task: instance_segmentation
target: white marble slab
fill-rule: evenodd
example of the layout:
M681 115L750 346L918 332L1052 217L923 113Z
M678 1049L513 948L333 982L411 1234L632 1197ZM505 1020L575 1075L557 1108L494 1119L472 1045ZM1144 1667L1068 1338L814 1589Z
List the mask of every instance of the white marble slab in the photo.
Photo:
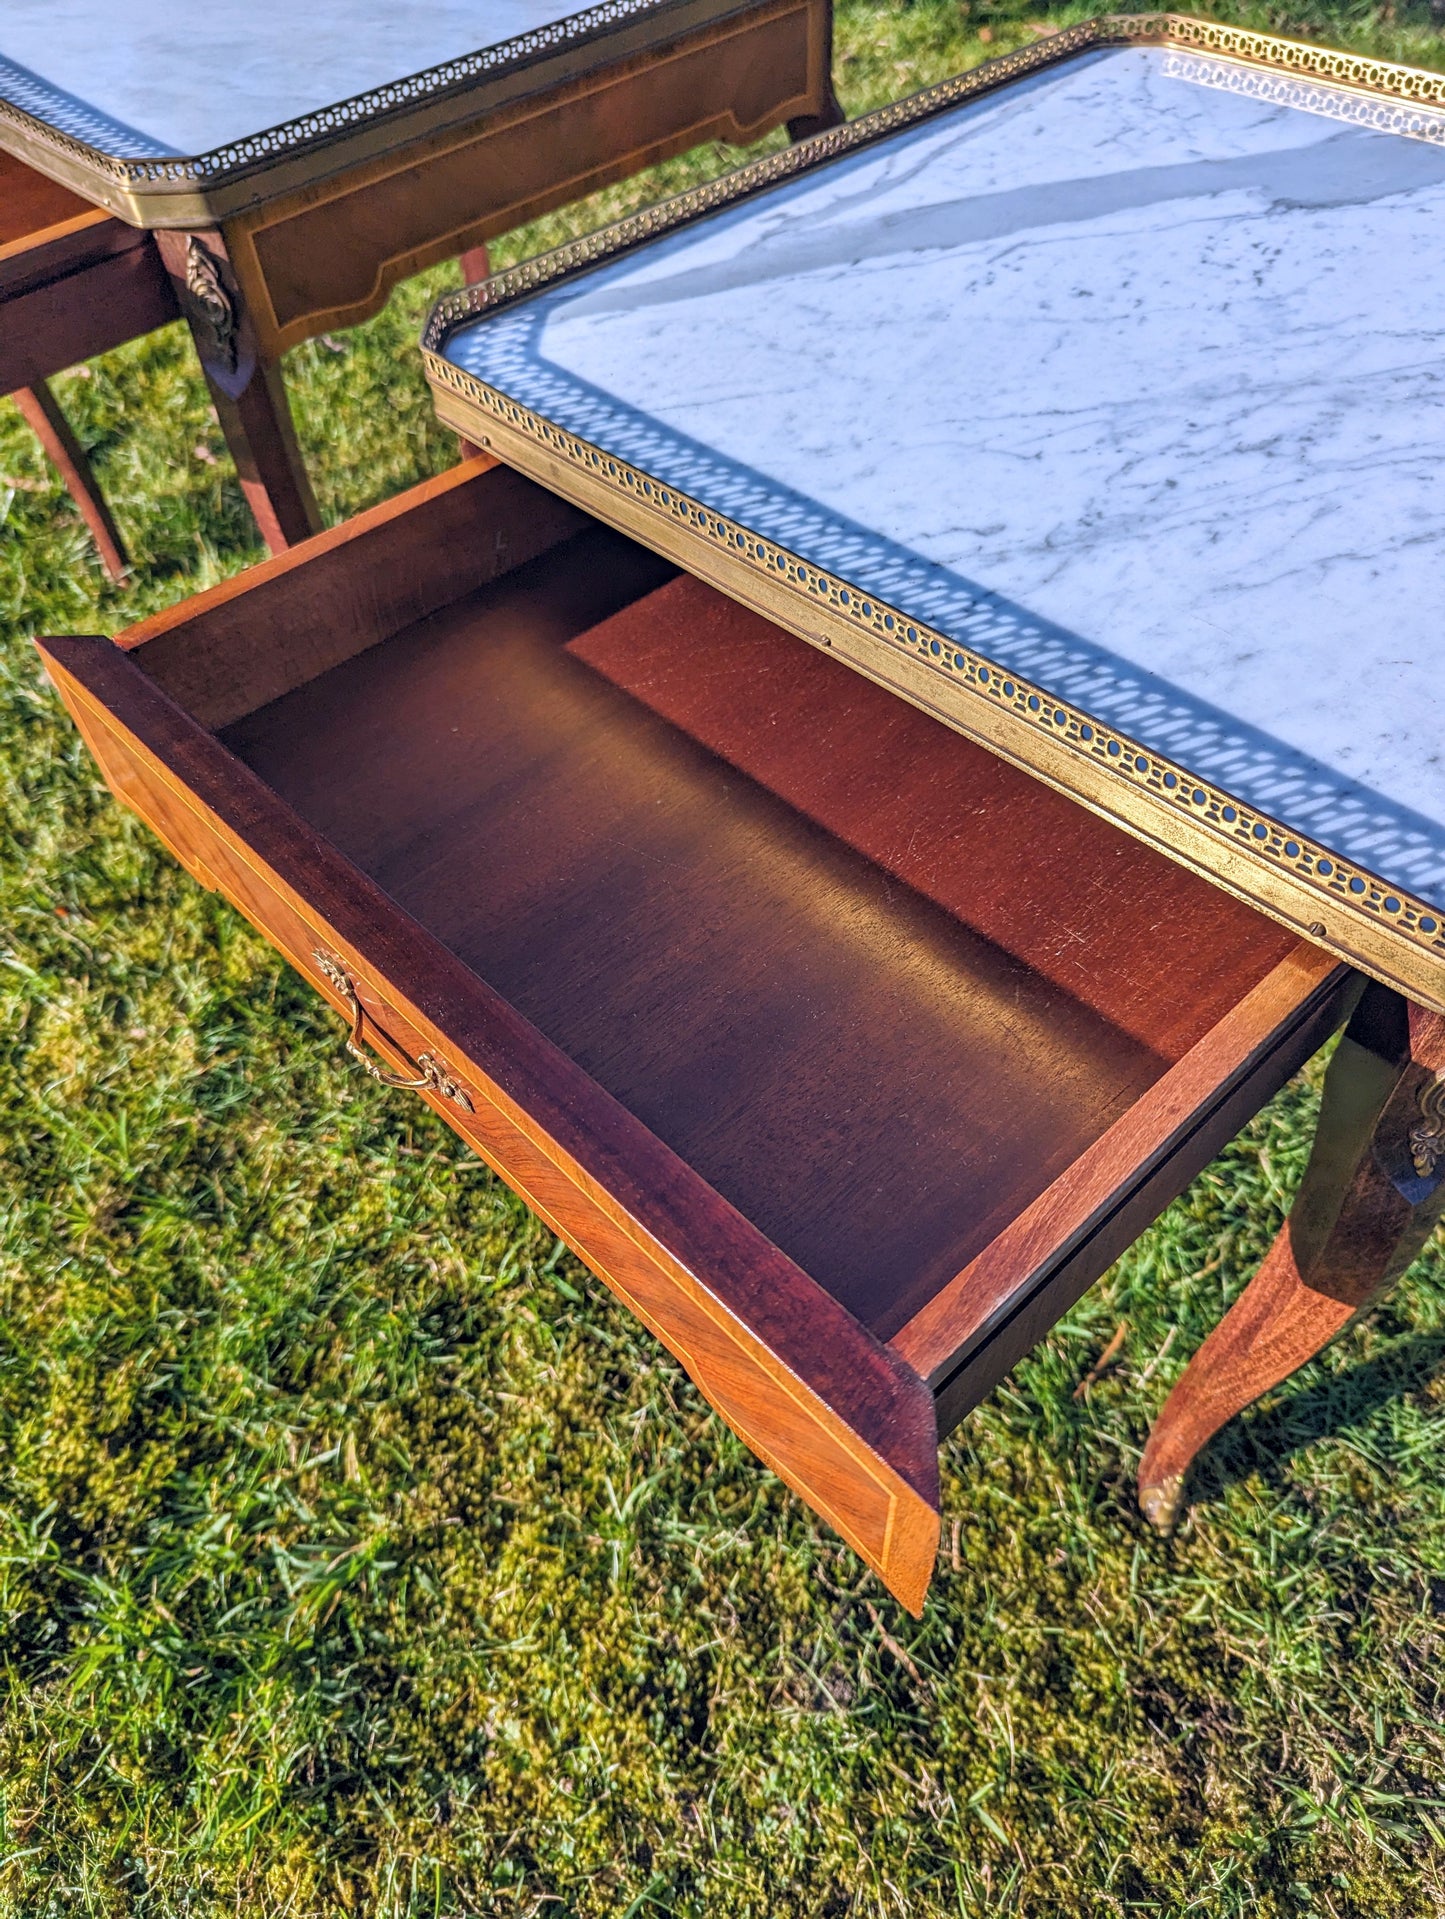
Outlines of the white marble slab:
M1440 612L1445 586L1445 146L1352 124L1360 99L1289 80L1270 84L1284 99L1251 98L1249 70L1163 48L1099 51L817 171L452 336L449 357L533 409L1022 673L1398 885L1445 906L1445 727Z
M513 39L583 11L577 0L304 0L246 0L246 4L177 4L175 0L5 0L0 9L0 96L109 153L130 157L200 154L449 61Z

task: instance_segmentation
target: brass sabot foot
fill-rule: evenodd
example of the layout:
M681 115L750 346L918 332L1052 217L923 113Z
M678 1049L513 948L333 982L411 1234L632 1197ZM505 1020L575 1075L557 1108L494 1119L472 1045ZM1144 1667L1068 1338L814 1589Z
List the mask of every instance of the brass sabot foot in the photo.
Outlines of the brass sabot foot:
M1168 1536L1177 1525L1183 1504L1184 1475L1177 1474L1151 1485L1140 1485L1138 1495L1138 1503L1145 1518L1161 1535Z

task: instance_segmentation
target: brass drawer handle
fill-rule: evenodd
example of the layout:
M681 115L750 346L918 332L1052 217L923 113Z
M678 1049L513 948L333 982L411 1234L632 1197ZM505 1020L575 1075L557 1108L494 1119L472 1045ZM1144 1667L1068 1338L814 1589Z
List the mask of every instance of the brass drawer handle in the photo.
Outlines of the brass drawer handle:
M337 959L320 949L315 949L313 957L320 971L347 1004L352 1022L352 1030L346 1042L346 1050L362 1067L366 1073L384 1085L405 1089L430 1089L469 1113L475 1111L473 1101L442 1064L431 1053L423 1053L417 1058L415 1078L390 1070L378 1063L364 1044L365 1012L350 976Z

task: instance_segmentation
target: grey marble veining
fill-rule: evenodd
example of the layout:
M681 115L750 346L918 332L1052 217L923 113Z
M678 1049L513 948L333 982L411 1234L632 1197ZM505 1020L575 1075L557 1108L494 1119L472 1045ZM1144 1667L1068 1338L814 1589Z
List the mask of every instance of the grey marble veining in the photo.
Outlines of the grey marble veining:
M113 154L131 158L200 154L435 66L563 20L583 10L577 0L305 0L250 0L242 7L153 0L7 0L0 9L0 94L56 127Z
M1445 252L1445 122L1425 114L1418 138L1378 130L1360 97L1271 75L1264 98L1250 70L1164 48L1096 52L798 179L452 336L449 357L536 411L1000 661L1397 884L1445 906L1445 757L1438 607L1445 592Z

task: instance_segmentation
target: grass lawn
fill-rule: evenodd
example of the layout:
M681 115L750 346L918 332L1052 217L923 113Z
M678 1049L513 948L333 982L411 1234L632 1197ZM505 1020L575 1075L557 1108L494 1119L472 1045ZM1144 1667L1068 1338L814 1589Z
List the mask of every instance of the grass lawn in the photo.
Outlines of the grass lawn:
M1377 1315L1234 1427L1209 1453L1188 1524L1164 1545L1136 1515L1131 1480L1148 1422L1183 1363L1267 1248L1301 1169L1318 1096L1318 1065L1285 1092L945 1446L944 1554L924 1621L916 1625L711 1414L675 1363L427 1111L346 1065L337 1021L228 907L196 888L106 793L38 670L29 634L112 630L259 557L187 343L175 327L57 381L139 562L125 592L107 586L77 518L10 405L0 405L0 1882L0 1915L503 1915L781 1919L788 1915L1445 1915L1445 1261L1432 1249ZM369 327L291 355L287 373L325 513L335 520L451 462L453 444L433 423L413 343L446 269L409 285ZM839 24L840 91L854 113L1026 38L1033 16L1004 7L845 2ZM1301 3L1235 18L1445 65L1428 11ZM495 249L505 262L733 160L709 149ZM1073 1389L1124 1321L1121 1360L1081 1402Z

